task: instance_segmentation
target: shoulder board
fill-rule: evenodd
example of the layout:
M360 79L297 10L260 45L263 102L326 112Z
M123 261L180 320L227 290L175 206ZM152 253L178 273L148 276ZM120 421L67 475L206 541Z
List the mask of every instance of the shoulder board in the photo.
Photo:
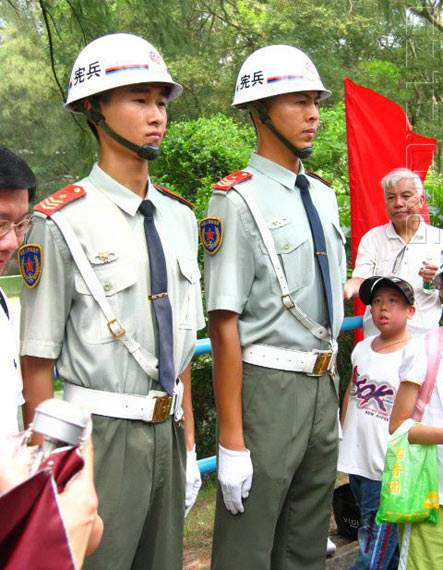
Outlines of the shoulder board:
M34 206L34 210L49 216L61 209L68 204L86 195L86 191L83 187L76 185L70 185L59 190L40 201L39 203Z
M331 183L321 177L315 173L311 171L306 171L306 174L310 176L311 177L315 178L320 181L324 184L329 187L332 187Z
M162 193L174 199L179 201L192 209L194 208L194 204L178 194L165 187L155 183L154 187Z
M245 171L240 170L235 172L228 175L216 183L212 187L213 189L218 190L228 191L232 189L235 185L240 183L252 177L252 173Z

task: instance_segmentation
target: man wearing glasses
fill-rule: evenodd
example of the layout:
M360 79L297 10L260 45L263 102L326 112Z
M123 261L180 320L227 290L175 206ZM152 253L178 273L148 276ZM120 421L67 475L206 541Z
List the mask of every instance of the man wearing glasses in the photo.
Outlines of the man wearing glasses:
M408 328L412 334L422 334L438 325L441 315L441 295L439 274L441 269L443 242L443 232L438 228L426 224L419 214L424 202L424 189L419 176L407 168L399 168L388 173L381 181L384 192L386 209L390 222L384 225L373 228L364 235L360 242L352 278L347 281L344 291L344 299L348 300L357 295L361 284L364 279L374 275L397 276L411 283L414 288L417 310L414 317L409 322ZM367 308L364 317L364 329L366 337L377 333L372 320L370 310Z
M28 213L29 202L35 193L36 182L32 171L24 161L5 148L0 146L0 275L5 271L7 264L17 249L22 243L26 232L29 228L31 223ZM13 317L5 295L0 288L0 387L0 435L10 435L18 432L17 415L17 407L23 403L22 392L22 383L19 369L17 336L13 324Z

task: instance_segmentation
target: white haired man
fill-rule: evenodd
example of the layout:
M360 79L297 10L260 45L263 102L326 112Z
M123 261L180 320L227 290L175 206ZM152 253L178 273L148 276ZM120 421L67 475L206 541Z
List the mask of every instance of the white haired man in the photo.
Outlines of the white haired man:
M361 239L352 276L347 282L344 291L344 299L348 300L357 295L362 281L372 275L397 276L411 283L414 288L417 310L415 315L410 321L408 327L412 334L421 334L438 325L441 314L441 302L438 288L432 287L441 263L441 251L443 247L443 232L439 228L426 224L419 214L423 204L424 192L422 182L417 174L406 168L398 168L387 174L381 182L384 192L386 209L390 222L371 229ZM364 316L365 337L376 333L370 313L367 309Z

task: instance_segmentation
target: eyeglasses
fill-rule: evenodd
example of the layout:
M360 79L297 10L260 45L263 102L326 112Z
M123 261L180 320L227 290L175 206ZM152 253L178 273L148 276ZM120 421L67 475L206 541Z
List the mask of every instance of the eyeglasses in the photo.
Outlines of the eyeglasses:
M30 216L23 218L19 223L14 223L7 220L0 220L0 239L3 239L10 231L14 230L16 235L18 239L23 239L27 231L31 228L32 224L32 220Z

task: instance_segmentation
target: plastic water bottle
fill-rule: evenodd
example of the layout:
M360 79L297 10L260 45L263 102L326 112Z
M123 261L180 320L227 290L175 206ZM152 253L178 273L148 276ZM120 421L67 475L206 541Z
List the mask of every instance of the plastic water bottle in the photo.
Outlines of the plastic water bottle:
M435 289L435 287L434 280L428 281L427 282L424 278L423 281L423 291L427 294L432 294ZM433 260L432 259L431 257L425 257L424 261L424 265L426 265L431 264Z

